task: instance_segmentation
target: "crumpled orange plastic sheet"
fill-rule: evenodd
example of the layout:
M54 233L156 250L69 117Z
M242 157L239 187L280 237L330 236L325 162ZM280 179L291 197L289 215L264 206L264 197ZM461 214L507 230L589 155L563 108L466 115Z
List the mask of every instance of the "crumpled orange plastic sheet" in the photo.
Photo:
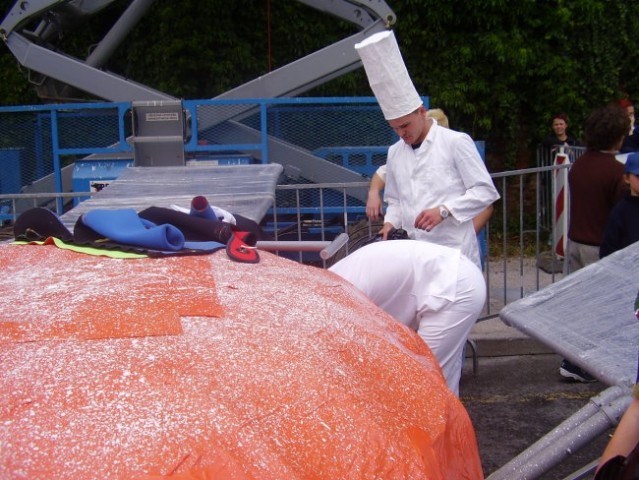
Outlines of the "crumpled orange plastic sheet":
M213 480L268 479L483 479L473 426L460 401L448 390L433 355L417 335L395 321L334 274L261 252L260 264L232 263L223 252L205 256L134 260L99 259L53 247L0 245L2 312L0 366L0 478L147 479L163 478ZM42 290L38 296L29 291L29 287ZM26 321L28 328L14 329Z

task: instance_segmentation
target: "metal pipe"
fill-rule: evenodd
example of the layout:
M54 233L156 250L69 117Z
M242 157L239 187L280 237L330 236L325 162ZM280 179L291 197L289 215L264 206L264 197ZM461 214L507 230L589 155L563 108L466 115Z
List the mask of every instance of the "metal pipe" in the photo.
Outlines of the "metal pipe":
M85 64L98 68L102 67L111 56L116 49L153 4L155 0L134 0L116 22L87 58Z
M270 251L319 251L320 258L324 260L331 258L335 253L347 243L349 238L346 233L341 233L332 241L258 241L256 245L258 249Z
M487 480L536 479L603 432L608 428L615 426L631 400L630 391L619 386L612 386L590 400L587 404L557 427L489 476Z

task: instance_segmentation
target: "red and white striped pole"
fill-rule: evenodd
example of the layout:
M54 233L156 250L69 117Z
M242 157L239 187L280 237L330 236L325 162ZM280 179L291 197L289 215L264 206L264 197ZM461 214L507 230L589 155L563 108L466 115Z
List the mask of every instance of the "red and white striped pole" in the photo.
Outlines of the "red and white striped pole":
M557 256L563 258L566 252L568 228L568 212L566 211L568 204L568 168L561 168L553 171L553 197L554 201L553 208L554 216L553 214L554 222L553 249ZM554 158L554 166L569 164L569 159L568 154L564 152L564 146L560 146Z

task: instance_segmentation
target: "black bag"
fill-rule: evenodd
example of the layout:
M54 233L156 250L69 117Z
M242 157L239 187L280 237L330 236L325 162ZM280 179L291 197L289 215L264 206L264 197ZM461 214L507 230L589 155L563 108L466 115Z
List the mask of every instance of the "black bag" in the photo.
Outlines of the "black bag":
M400 229L392 228L388 233L387 240L401 240L409 238L407 233L404 229ZM366 244L374 243L383 240L383 237L380 233L365 243Z

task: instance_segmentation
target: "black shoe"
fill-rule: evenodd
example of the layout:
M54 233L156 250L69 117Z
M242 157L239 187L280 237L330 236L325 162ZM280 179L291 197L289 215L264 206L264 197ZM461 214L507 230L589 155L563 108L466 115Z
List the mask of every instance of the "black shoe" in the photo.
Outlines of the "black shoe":
M564 359L561 364L559 370L560 375L566 378L576 381L584 383L592 383L598 381L585 371L577 366Z

